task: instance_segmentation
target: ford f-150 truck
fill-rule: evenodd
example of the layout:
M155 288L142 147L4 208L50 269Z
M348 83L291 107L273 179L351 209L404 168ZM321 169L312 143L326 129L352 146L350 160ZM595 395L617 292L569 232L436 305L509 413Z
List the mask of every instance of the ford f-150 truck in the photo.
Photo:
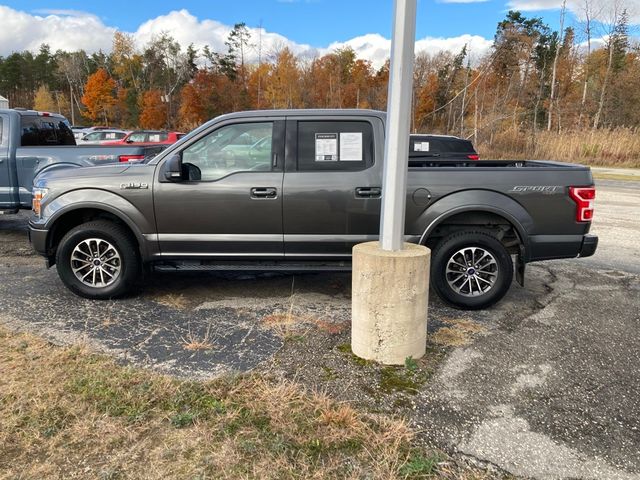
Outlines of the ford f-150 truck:
M282 110L233 113L214 118L151 160L136 164L122 164L43 173L36 177L30 235L35 250L46 257L49 266L55 264L62 282L76 294L95 299L114 298L130 290L145 265L164 270L349 270L353 245L378 238L382 188L383 158L386 114L367 110ZM581 165L536 161L434 162L412 154L409 159L405 239L432 247L431 285L448 304L465 309L484 308L500 300L509 288L514 274L522 285L526 262L593 255L598 237L589 234L595 191L590 169Z
M58 114L28 110L6 110L0 110L0 212L15 212L21 208L30 208L32 203L31 192L34 178L38 173L54 169L102 164L141 159L159 152L166 147L160 146L151 147L133 146L112 147L89 146L76 146L74 135L66 119Z

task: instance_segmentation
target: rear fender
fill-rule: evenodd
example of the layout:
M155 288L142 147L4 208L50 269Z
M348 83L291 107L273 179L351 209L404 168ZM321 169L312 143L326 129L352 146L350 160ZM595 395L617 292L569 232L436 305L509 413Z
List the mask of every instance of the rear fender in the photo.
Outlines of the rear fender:
M410 227L412 231L423 231L419 243L424 244L432 232L449 218L457 214L467 212L489 212L505 218L515 229L524 247L524 261L528 261L529 247L529 232L533 226L533 219L525 209L517 202L504 194L486 190L467 190L454 193L440 199L428 207L415 221Z

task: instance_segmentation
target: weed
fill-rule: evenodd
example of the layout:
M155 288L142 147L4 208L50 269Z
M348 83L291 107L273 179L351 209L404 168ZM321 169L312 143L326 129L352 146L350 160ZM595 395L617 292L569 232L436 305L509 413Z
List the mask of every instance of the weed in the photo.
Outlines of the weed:
M323 378L326 380L334 380L339 377L338 376L335 370L327 366L324 365L321 367L323 371Z
M422 478L434 474L437 466L441 459L436 453L431 456L425 456L419 452L414 452L400 469L400 473L407 478Z
M178 413L174 415L170 418L170 421L173 426L177 428L182 428L193 425L196 418L196 415L190 412L181 412L183 413Z
M415 359L414 359L410 356L405 359L405 366L409 371L414 372L418 369L418 365Z
M189 330L187 336L182 338L183 344L183 348L190 351L209 350L213 349L213 345L210 340L210 334L211 324L208 324L206 331L203 337L199 338L194 335L191 330L191 326L189 324Z

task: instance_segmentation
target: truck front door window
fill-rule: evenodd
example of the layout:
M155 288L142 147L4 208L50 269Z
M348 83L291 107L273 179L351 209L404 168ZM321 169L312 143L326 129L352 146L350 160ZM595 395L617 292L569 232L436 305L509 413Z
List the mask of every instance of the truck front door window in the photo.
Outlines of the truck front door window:
M190 146L183 151L183 164L189 164L196 167L200 170L202 181L215 181L237 172L270 171L271 167L273 128L273 122L262 122L258 123L249 123L235 124L224 126L214 131Z

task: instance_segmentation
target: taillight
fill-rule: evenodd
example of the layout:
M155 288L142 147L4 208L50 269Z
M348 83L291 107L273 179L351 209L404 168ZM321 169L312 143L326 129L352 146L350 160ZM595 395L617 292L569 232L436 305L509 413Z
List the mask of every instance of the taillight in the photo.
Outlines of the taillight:
M139 160L142 160L146 157L143 155L123 155L119 156L119 162L127 162Z
M467 155L467 157L468 159L476 161L479 160L479 155L477 154L471 154Z
M594 209L594 202L596 191L595 187L569 187L569 194L571 198L577 205L576 220L579 222L589 222L593 219Z

